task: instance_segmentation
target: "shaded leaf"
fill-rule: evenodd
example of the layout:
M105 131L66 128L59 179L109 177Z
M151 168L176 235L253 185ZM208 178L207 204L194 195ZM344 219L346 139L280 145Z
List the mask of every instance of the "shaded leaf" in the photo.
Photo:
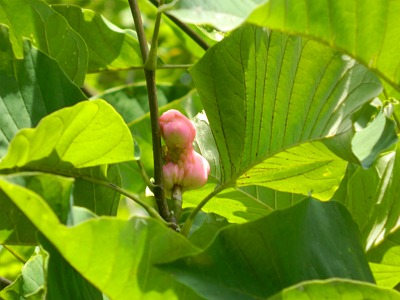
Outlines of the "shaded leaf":
M381 91L381 86L377 78L365 68L337 52L315 42L251 26L243 26L209 50L203 58L190 70L201 98L218 150L220 161L222 187L233 185L239 177L239 184L262 184L267 181L262 178L249 182L240 177L245 173L255 174L258 169L250 170L261 163L268 165L268 158L272 157L271 164L278 164L276 160L282 156L289 159L295 165L298 160L307 161L308 153L302 151L302 146L308 151L311 146L315 155L323 154L322 162L316 164L320 167L318 176L325 174L322 179L305 185L295 175L303 178L307 177L307 169L296 166L289 176L296 178L281 190L306 194L311 190L315 191L315 196L322 199L329 199L338 184L343 176L345 165L340 159L336 158L320 144L306 144L317 140L333 136L352 129L352 115ZM278 185L279 174L264 174L262 176L277 177L277 182L274 187ZM312 166L309 166L310 178L315 178ZM311 165L315 157L308 160ZM291 155L290 151L295 151L296 155Z
M134 67L143 67L143 62L137 37L135 32L131 30L123 30L112 24L94 11L87 9L83 9L77 6L71 5L53 5L52 9L61 14L66 19L68 23L84 40L87 46L89 55L88 68L89 73L105 70L111 70L124 69Z
M400 295L397 291L381 288L371 284L354 280L334 279L322 281L317 280L301 283L283 290L283 291L267 299L276 300L280 299L285 300L293 299L294 300L327 299L347 300L364 299L399 299Z
M0 157L4 156L9 143L18 130L23 128L36 126L43 117L63 107L72 105L86 98L79 88L69 80L56 61L32 47L28 41L24 41L22 48L24 59L17 58L13 53L9 39L9 34L7 29L0 25L0 73L0 114L2 117L0 119ZM4 1L11 4L16 2Z
M75 32L68 24L64 18L48 6L44 1L34 0L15 0L11 1L5 0L0 0L0 22L8 26L10 30L10 40L17 58L20 59L25 56L23 38L27 38L31 40L34 46L46 53L51 57L58 61L60 65L69 77L78 85L82 85L84 80L88 62L88 54L85 42L80 35Z
M241 225L233 225L221 230L210 246L200 253L188 256L160 266L164 270L208 299L258 299L270 296L291 285L307 280L337 277L373 282L373 278L365 257L360 240L359 232L350 215L343 206L334 202L323 203L312 199L308 199L288 209L275 212L261 219Z

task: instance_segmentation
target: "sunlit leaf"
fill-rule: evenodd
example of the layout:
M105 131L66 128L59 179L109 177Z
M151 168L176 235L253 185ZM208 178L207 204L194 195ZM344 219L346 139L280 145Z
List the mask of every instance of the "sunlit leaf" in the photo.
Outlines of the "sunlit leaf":
M292 33L302 34L316 39L345 52L375 71L381 77L400 89L400 62L397 57L400 50L400 28L397 24L400 11L400 1L380 1L368 0L364 1L350 0L335 0L321 1L308 5L307 0L292 0L283 2L279 0L268 0L261 6L257 8L248 20L262 26L266 26L272 29L277 29Z
M75 168L81 168L121 162L134 159L133 141L130 133L122 119L109 104L101 100L80 102L72 107L62 109L47 116L33 129L23 129L15 136L10 145L8 153L0 163L0 169L9 169L17 167L23 167L37 170L52 171L56 173L69 171L73 172Z
M307 194L311 191L316 198L329 199L338 185L344 174L345 164L320 144L313 141L333 136L351 130L352 126L351 116L381 91L381 86L376 77L365 68L339 53L315 42L297 37L290 36L253 26L243 26L208 51L204 57L190 70L201 97L218 151L221 173L220 181L225 187L235 183L237 179L239 184L263 184L283 191ZM246 182L246 174L256 175L258 166L263 171L256 180ZM283 186L281 179L294 178ZM272 166L267 173L262 166ZM269 180L275 178L276 182L268 184ZM289 174L284 168L289 168Z

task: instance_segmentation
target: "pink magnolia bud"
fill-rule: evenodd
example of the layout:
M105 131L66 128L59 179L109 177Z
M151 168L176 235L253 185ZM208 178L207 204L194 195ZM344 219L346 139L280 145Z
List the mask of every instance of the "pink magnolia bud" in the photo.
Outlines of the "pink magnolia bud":
M166 144L170 152L174 152L178 149L191 149L196 133L194 126L189 119L177 110L172 109L162 114L159 120L160 123L161 133Z
M193 150L188 153L188 154L185 160L184 169L184 175L183 180L181 185L183 190L188 190L197 189L203 186L207 182L208 176L210 172L210 166L207 160L201 155Z
M166 163L163 167L164 188L169 194L175 185L180 185L183 191L197 189L203 186L207 181L210 170L209 162L202 156L193 150L191 150L187 155L184 160L177 163L171 162Z
M163 171L164 187L167 192L171 192L175 184L181 185L184 175L184 169L178 165L172 162L169 162L163 166Z

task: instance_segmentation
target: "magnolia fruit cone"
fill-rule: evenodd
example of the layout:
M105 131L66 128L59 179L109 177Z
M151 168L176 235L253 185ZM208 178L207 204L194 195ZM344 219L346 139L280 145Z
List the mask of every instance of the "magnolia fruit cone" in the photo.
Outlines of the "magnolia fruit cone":
M161 133L168 149L168 153L167 160L163 167L164 179L164 188L169 195L176 184L181 187L182 192L202 187L207 181L210 170L209 162L202 156L193 150L192 144L194 140L196 133L194 126L183 114L176 110L169 110L160 117L160 125Z

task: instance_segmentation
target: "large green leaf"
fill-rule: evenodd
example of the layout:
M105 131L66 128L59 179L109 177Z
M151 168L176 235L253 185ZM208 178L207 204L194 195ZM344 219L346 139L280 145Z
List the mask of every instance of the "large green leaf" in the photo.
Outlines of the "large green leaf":
M131 299L139 296L150 299L198 299L199 297L186 287L174 281L172 277L157 269L152 265L166 262L186 255L193 254L197 249L190 245L184 237L152 219L136 217L127 221L108 217L102 217L86 221L74 227L67 227L61 224L50 208L41 197L31 191L0 179L0 188L29 219L34 225L57 249L66 260L73 267L84 277L106 295L112 299Z
M279 0L264 1L265 4L256 9L248 20L256 24L293 33L302 34L316 39L347 53L373 70L389 83L400 89L400 62L397 57L400 50L400 29L397 25L400 11L400 2L387 0L381 1L368 0L364 1L352 0L335 0L321 1L309 6L306 0L292 0L283 2Z
M133 67L139 67L143 66L143 61L141 56L139 44L135 32L131 30L122 30L109 22L100 15L91 10L85 9L72 5L53 5L52 8L66 18L69 24L84 40L87 46L89 55L88 72L96 72L104 70L108 70L125 69Z
M65 19L47 5L44 1L36 0L15 0L11 1L5 0L0 0L0 22L8 26L10 30L10 40L17 58L21 59L24 55L23 37L31 40L34 46L46 53L51 57L57 60L63 69L73 81L79 85L83 84L88 62L88 53L86 45L82 37L73 30Z
M277 211L261 219L241 225L233 225L221 230L211 244L203 251L160 266L164 270L168 272L203 296L208 299L264 299L289 286L307 280L337 277L373 282L373 278L363 251L358 230L350 215L342 205L334 202L323 203L312 199L308 199L288 209L281 211Z
M396 287L400 282L400 231L398 228L396 231L388 235L382 243L370 250L367 254L367 258L370 263L370 266L373 273L376 281L378 285L390 288Z
M324 139L352 129L351 116L381 91L381 86L377 78L364 67L321 44L298 37L290 36L253 26L243 26L208 51L204 57L190 70L199 93L210 124L219 154L222 187L234 184L237 179L239 184L260 184L276 188L278 185L281 191L296 192L306 194L312 192L315 197L328 200L344 175L345 164L335 157L321 144L313 141ZM283 186L281 179L294 178ZM267 169L271 173L258 173ZM259 168L251 169L259 164Z
M32 47L30 43L26 41L22 44L23 58L19 59L14 54L9 39L9 35L8 31L5 27L0 25L0 110L0 126L1 130L0 135L0 157L4 156L9 143L19 129L29 127L36 126L41 119L48 114L64 107L72 105L86 98L79 88L69 80L56 61Z
M230 30L238 26L245 21L292 34L300 34L317 40L348 54L373 70L400 91L400 62L397 57L400 50L400 29L397 25L400 8L400 2L387 0L381 1L369 0L365 1L351 0L337 0L319 1L311 5L307 0L251 0L243 1L181 0L168 12L186 22L198 24L209 24L221 29Z
M133 141L129 131L122 119L109 104L102 100L96 100L82 102L75 105L55 112L42 119L37 128L20 130L10 143L9 151L0 163L0 169L25 168L64 174L75 172L75 168L84 168L126 161L134 159Z
M398 227L400 219L400 191L398 183L398 179L400 175L400 154L398 152L390 152L380 158L372 168L365 170L361 168L357 168L354 172L341 187L344 195L332 198L341 202L348 208L359 227L362 234L362 238L366 248L369 249L384 239L393 230Z
M349 300L380 299L395 300L400 298L400 293L394 290L381 288L371 284L359 281L339 279L332 279L330 280L317 280L301 283L283 290L283 291L267 299L270 300L299 300L322 299Z

